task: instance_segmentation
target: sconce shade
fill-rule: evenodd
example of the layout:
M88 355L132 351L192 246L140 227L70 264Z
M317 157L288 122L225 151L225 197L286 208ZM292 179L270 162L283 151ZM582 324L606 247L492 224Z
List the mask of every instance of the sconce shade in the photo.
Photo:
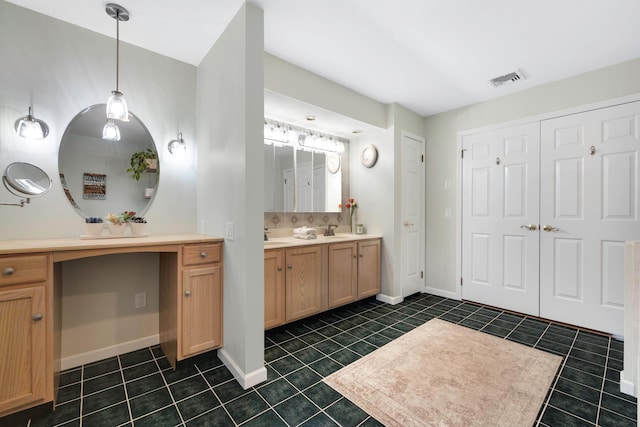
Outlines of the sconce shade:
M44 121L33 117L32 108L30 105L27 115L18 119L14 125L16 132L20 137L28 139L35 139L42 140L48 135L49 131L48 125Z
M112 91L112 96L108 100L106 107L106 112L108 120L109 119L125 121L129 121L128 109L126 101L122 93L117 91Z
M170 141L168 145L168 149L171 154L175 156L182 157L186 156L187 147L182 135L181 131L178 136L178 139Z
M103 128L102 137L103 139L113 141L120 141L120 132L118 127L113 119L107 119L107 121Z

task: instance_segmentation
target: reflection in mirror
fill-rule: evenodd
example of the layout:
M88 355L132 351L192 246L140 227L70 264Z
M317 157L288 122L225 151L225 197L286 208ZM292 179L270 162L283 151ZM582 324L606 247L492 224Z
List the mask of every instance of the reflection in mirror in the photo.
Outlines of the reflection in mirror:
M341 157L345 155L344 150L348 140L270 120L265 120L264 163L265 212L338 212L343 190L348 193L349 176L341 166Z
M150 149L157 153L151 134L140 120L130 112L128 122L118 121L120 141L110 141L102 138L102 131L106 120L105 113L105 104L98 104L81 111L70 123L65 131L60 145L58 161L61 182L66 195L72 206L84 217L103 217L112 212L135 211L141 217L148 208L158 185L158 168L144 171L138 181L126 170L131 167L131 155Z
M18 206L23 207L25 203L30 203L30 198L41 196L48 192L51 187L52 182L48 175L43 170L36 166L28 163L16 162L7 166L3 176L3 182L6 188L12 193L17 196L27 198L17 203L0 203L0 205L11 206Z

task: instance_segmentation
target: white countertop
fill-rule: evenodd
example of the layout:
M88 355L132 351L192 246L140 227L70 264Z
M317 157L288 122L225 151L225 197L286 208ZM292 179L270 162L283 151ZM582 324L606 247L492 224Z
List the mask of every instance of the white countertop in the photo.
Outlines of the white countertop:
M316 239L308 239L308 240L296 238L292 236L284 237L269 237L269 240L264 242L264 250L301 246L335 243L381 238L383 236L371 234L335 233L337 234L334 236L323 236L322 234L318 234Z

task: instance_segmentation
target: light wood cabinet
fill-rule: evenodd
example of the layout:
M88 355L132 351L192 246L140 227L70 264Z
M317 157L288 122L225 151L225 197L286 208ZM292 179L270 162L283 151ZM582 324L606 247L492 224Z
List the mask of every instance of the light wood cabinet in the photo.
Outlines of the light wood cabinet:
M222 347L222 310L223 304L222 243L210 243L208 244L185 244L177 254L172 253L162 254L160 278L161 287L160 300L160 325L162 349L171 365L175 367L176 362L197 354ZM176 257L182 260L175 263Z
M285 250L285 321L288 322L309 316L317 313L321 311L322 300L321 291L321 246L318 245L314 246L304 246Z
M284 324L285 322L284 306L285 302L285 283L284 262L284 250L279 250L268 250L264 252L264 324L265 330Z
M0 240L0 418L41 404L51 404L54 400L57 373L60 369L62 290L62 264L67 261L114 254L137 253L159 253L159 332L161 345L166 357L175 368L176 361L222 346L222 299L223 289L222 239L208 236L186 234L182 235L161 235L130 239L125 238L85 240L81 239Z
M182 311L179 341L181 341L181 359L222 346L222 332L221 328L222 322L222 290L221 265L214 265L210 267L187 269L183 271L182 288Z
M52 354L50 350L51 340L50 334L51 312L47 308L48 266L46 254L35 256L21 256L0 258L0 411L0 417L25 408L44 403L52 398L52 361L47 356Z
M328 265L328 307L332 308L352 302L356 301L358 297L358 246L357 242L346 242L344 243L335 243L329 245Z
M328 299L329 309L375 295L380 292L380 239L375 239L354 242L334 243L329 245L329 265Z
M381 263L380 256L380 248L381 244L380 239L358 241L358 280L357 278L358 299L364 298L378 294L380 291L380 267Z
M380 293L380 260L381 238L368 239L298 246L279 249L264 250L264 307L265 329L268 329Z

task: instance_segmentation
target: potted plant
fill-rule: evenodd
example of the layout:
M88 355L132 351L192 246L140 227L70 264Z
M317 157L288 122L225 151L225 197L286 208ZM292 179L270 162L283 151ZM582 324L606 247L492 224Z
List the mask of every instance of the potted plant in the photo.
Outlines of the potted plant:
M85 225L86 235L97 236L101 234L104 226L103 219L98 217L86 217L85 220Z
M136 180L140 180L141 174L146 170L157 170L157 152L148 147L146 150L138 152L133 153L130 159L130 167L126 171L132 173L132 177Z
M133 234L138 234L136 235L144 234L146 233L146 229L147 223L146 219L144 217L134 216L132 217L131 217L129 225Z

